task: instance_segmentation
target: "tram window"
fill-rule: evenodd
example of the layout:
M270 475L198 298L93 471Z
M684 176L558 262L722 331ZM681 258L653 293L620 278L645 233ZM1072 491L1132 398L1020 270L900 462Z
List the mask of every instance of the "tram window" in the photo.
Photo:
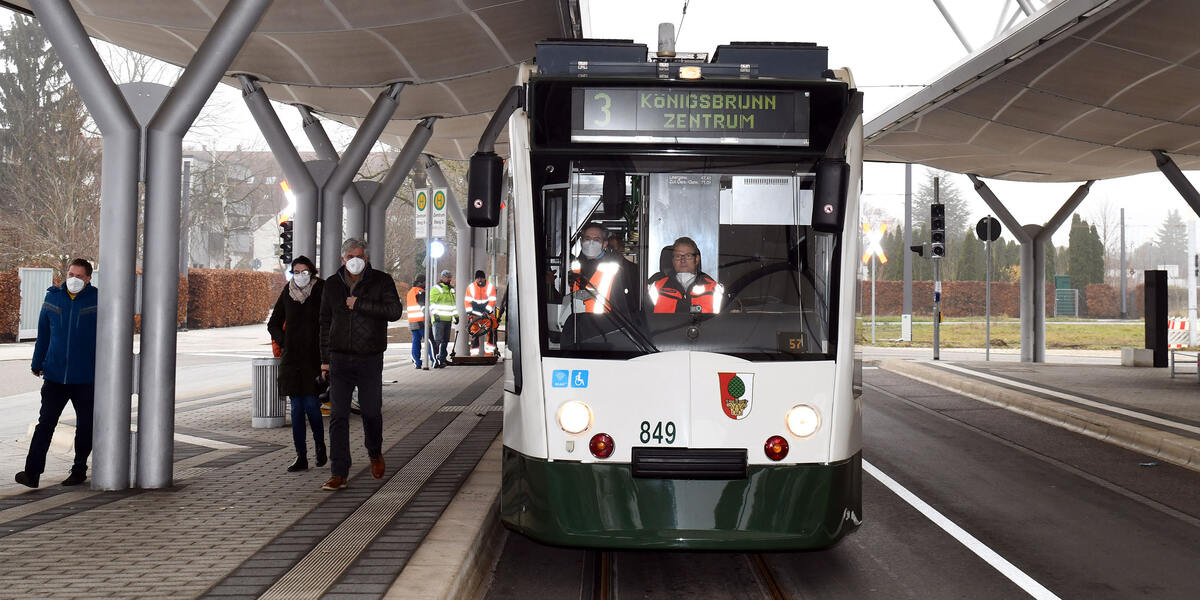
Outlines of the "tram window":
M757 173L752 166L725 173L702 169L638 169L635 159L621 164L626 194L619 213L612 197L615 185L607 183L607 206L602 201L606 173L613 178L612 162L583 166L574 162L568 183L544 186L540 208L543 272L552 275L542 290L544 347L551 355L619 358L666 350L696 350L737 355L753 360L785 360L827 358L831 350L830 325L835 307L837 236L811 230L812 174L796 165L772 165ZM581 257L580 230L589 223L598 223L619 242L604 257L634 281L626 290L623 276L606 283L602 277L568 275L582 266L594 274L596 261ZM713 280L703 286L685 282L688 270L674 267L674 241L684 236L696 244L695 267ZM669 282L674 290L716 289L708 300L697 301L685 291L665 310L659 293ZM609 284L628 292L619 303L596 293Z

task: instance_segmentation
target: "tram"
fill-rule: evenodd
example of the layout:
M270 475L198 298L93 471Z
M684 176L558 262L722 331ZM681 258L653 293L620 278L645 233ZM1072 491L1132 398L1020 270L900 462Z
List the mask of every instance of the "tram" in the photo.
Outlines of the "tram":
M650 58L646 45L609 39L539 42L535 64L525 65L470 164L468 218L475 226L495 226L500 219L500 189L508 189L509 267L501 519L506 526L541 542L564 546L640 549L782 550L826 548L857 528L861 520L861 367L854 350L858 209L862 161L862 99L847 71L829 71L826 47L797 43L731 43L707 55ZM491 147L507 118L511 158L506 166Z

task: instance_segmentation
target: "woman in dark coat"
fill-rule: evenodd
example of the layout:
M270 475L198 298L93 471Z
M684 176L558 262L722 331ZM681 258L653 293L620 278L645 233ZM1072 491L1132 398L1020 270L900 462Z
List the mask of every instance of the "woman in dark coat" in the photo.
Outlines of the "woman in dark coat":
M290 473L308 469L305 424L306 417L312 429L317 467L323 467L327 461L327 452L324 437L324 428L318 398L318 378L321 374L319 344L319 315L324 283L316 275L316 268L307 256L298 256L292 263L292 278L281 292L268 323L268 330L272 340L283 350L278 379L279 393L290 396L293 435L297 458L287 469Z

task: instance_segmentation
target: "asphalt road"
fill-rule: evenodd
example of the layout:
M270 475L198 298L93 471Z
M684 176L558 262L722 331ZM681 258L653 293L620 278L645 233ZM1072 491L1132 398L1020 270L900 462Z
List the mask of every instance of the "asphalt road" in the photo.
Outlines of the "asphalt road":
M864 402L864 523L858 531L827 551L760 555L783 598L1197 598L1200 590L1200 474L1149 460L1142 456L880 370L867 369ZM610 555L614 598L773 598L752 554L615 552ZM595 553L542 546L511 532L487 593L489 598L579 598L581 588L590 589Z

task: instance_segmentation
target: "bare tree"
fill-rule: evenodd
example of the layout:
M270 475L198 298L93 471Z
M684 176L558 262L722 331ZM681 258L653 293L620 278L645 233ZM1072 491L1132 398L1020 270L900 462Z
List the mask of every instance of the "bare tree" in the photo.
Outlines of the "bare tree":
M83 133L87 114L63 67L38 24L22 15L14 15L10 26L0 33L0 224L6 243L0 245L0 266L38 265L64 268L72 257L96 258L98 249L100 140Z
M1120 207L1106 194L1099 202L1093 202L1088 221L1096 228L1104 251L1104 265L1116 264L1119 260L1120 248Z
M201 262L216 268L253 268L253 232L262 226L264 218L279 211L274 186L267 184L267 178L272 171L269 164L246 159L263 153L256 152L226 151L206 148L199 152L194 152L190 206L187 222L191 244L190 254L195 258L208 257Z

